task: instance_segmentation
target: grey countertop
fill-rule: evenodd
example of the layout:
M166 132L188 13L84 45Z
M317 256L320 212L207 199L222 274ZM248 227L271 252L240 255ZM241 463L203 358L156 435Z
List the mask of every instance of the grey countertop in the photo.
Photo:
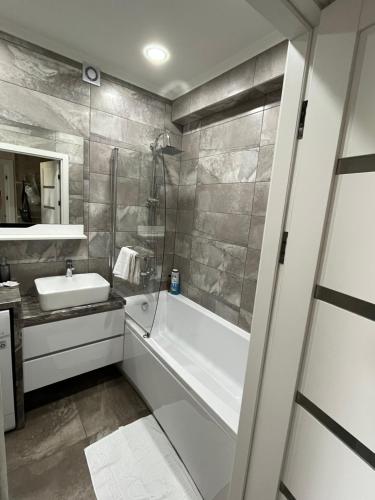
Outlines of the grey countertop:
M50 311L41 311L38 299L36 296L28 296L22 297L22 311L23 327L33 326L40 324L63 320L75 317L83 316L123 308L125 302L124 298L112 290L107 301L85 305Z
M2 287L1 289L0 287L0 309L6 309L11 308L21 303L21 298L20 294L19 287L11 288Z

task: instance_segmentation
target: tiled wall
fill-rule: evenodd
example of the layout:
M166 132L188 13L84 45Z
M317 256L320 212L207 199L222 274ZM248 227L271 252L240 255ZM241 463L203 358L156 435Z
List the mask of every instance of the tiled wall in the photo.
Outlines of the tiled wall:
M177 226L174 263L181 271L183 293L221 316L249 331L251 322L270 180L279 109L280 91L240 105L242 106L211 116L184 128L182 147L184 151L181 163L177 207Z
M0 254L8 257L13 278L21 281L23 294L34 291L33 281L35 277L64 273L65 259L71 257L74 261L77 272L97 271L107 276L110 235L110 157L113 146L120 147L119 157L120 161L118 191L118 235L119 243L131 244L135 233L135 225L143 223L146 217L145 196L150 168L150 144L165 126L175 133L172 139L181 146L181 136L178 129L170 123L171 107L167 102L139 89L104 78L101 87L91 86L81 81L81 71L78 65L2 33L0 39L0 141L67 153L70 158L70 222L75 223L84 223L88 241L46 241L4 242L0 244ZM168 166L171 173L171 184L178 184L178 162L174 161ZM174 231L175 223L172 211L168 231ZM169 233L169 240L175 240ZM170 245L169 252L174 252Z

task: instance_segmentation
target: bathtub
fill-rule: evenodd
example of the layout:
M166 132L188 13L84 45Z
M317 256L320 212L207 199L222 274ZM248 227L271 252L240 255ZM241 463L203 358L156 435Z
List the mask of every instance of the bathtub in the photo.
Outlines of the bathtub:
M187 468L205 500L225 500L231 475L249 343L249 334L181 295L175 296L161 291L155 317L153 313L156 307L157 295L140 295L127 298L123 371L144 398ZM144 338L145 331L153 324L151 338Z

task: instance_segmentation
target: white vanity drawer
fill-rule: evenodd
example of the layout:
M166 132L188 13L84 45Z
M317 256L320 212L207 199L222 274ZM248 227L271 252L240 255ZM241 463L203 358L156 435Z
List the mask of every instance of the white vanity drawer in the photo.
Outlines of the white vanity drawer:
M89 343L94 342L118 335L124 335L124 309L117 309L90 315L82 316L44 324L26 327L23 330L23 359L28 360L31 358L42 356Z
M55 354L23 362L24 376L24 392L28 392L32 390L40 388L107 365L119 362L123 360L123 349L124 337L120 336L115 338L80 347Z

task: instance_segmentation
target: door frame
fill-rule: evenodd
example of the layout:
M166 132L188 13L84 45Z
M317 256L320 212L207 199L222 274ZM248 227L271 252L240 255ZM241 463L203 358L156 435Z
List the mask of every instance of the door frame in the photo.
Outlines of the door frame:
M367 26L369 13L375 18L375 11L370 0L337 0L323 11L320 23L315 33L314 48L310 58L311 68L309 72L306 93L308 104L303 139L297 142L293 179L289 197L285 227L288 237L284 264L279 266L276 274L273 300L263 294L267 272L262 254L259 281L255 303L249 360L244 389L244 401L242 406L230 500L275 500L278 495L280 479L293 409L295 395L310 314L311 302L329 205L333 178L342 132L359 34L359 30ZM277 230L267 214L266 227L263 243L264 252L269 252L269 246L272 242L272 229ZM270 317L265 330L263 302L269 301ZM250 378L255 369L250 363L259 363L260 358L263 364L258 377ZM269 208L273 208L276 196L271 185ZM240 451L244 440L248 446L247 455ZM275 154L274 173L279 167L279 158ZM281 131L277 139L277 149L282 147ZM253 406L246 404L249 400L253 402Z

